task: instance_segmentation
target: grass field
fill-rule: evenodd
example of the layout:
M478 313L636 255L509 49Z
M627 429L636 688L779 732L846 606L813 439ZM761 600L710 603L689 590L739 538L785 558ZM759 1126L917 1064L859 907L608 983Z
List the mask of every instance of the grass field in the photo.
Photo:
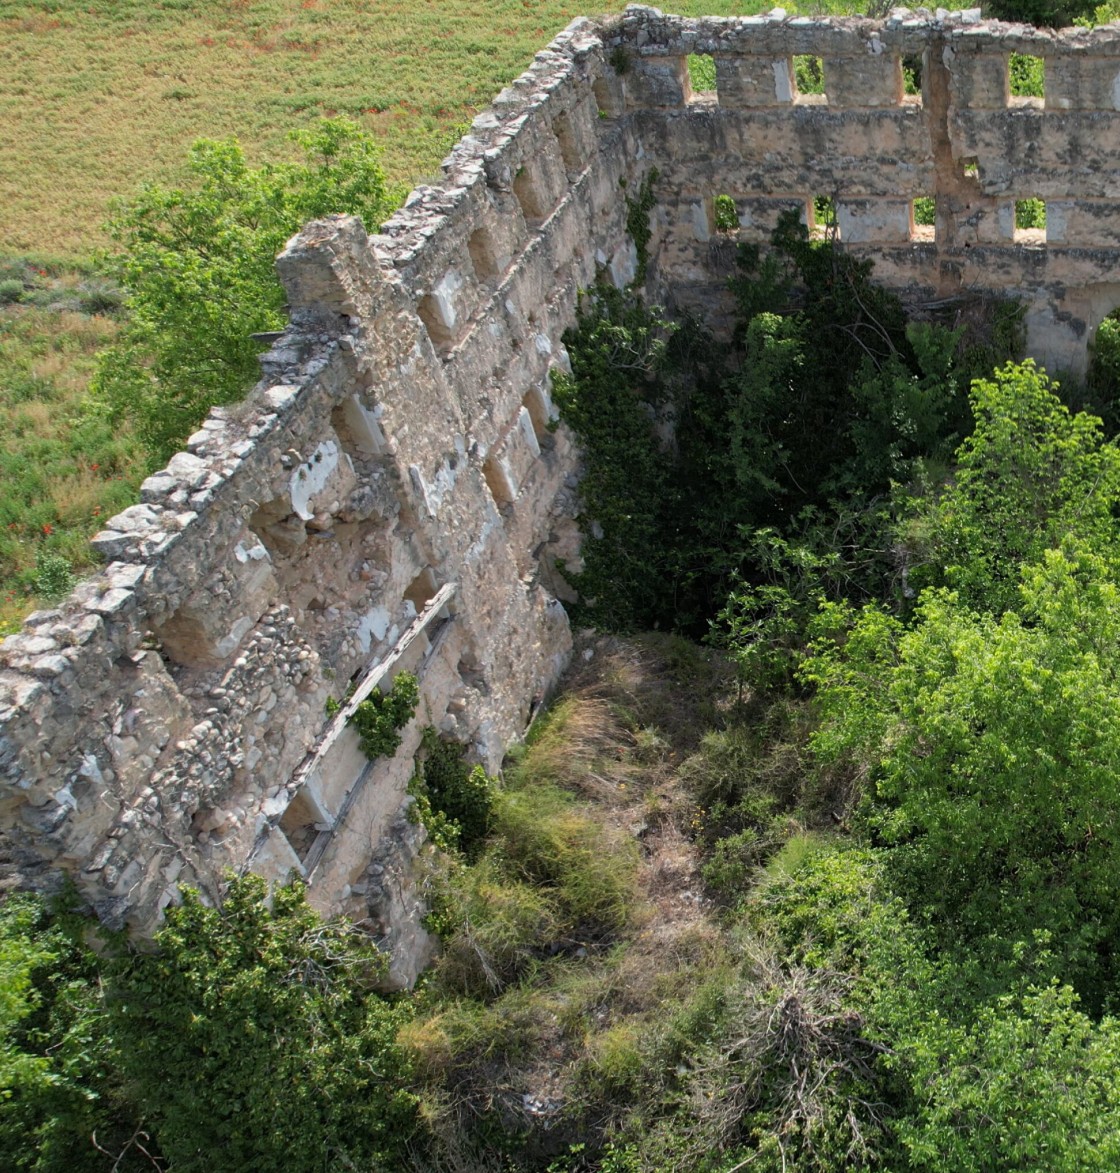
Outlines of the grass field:
M0 456L0 634L16 629L21 615L44 602L91 562L84 542L111 513L128 504L150 460L128 433L111 432L86 401L94 353L115 333L114 319L84 290L95 255L109 244L104 228L113 200L130 196L145 180L174 185L183 175L187 149L198 137L238 137L252 165L294 155L287 135L325 115L346 114L378 137L388 178L403 190L437 172L439 161L472 118L571 18L597 9L579 0L0 0ZM768 0L688 0L665 7L687 14L748 14L772 7Z
M7 252L77 258L106 243L102 228L109 203L147 178L170 182L179 177L187 148L196 137L239 136L254 162L290 154L286 134L326 114L348 114L382 139L389 175L409 185L431 172L472 115L530 62L532 54L589 5L578 0L70 0L0 0L0 249ZM769 8L762 0L690 0L670 6L681 11L725 14Z

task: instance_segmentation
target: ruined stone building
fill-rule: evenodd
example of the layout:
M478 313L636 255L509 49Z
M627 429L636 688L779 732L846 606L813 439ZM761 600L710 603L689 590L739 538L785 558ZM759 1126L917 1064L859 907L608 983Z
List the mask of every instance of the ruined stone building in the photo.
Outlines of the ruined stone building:
M1028 350L1050 366L1081 370L1096 325L1120 303L1120 28L1055 32L980 22L977 13L894 15L884 22L798 18L681 19L636 6L617 19L575 21L484 111L444 163L441 183L419 188L375 236L347 217L308 224L277 260L291 307L291 326L262 359L263 379L242 407L214 411L186 447L94 541L108 565L54 611L37 613L3 645L0 667L0 820L5 866L35 885L67 872L102 919L149 933L184 883L218 900L226 869L306 876L317 907L371 922L392 952L395 980L409 982L427 955L410 868L422 833L407 817L406 789L423 726L433 725L493 771L564 667L571 643L557 563L578 566L578 455L551 407L549 370L567 363L561 334L574 322L577 292L602 274L619 286L633 280L639 256L626 228L627 198L653 175L647 290L670 307L698 306L718 318L735 240L765 242L783 209L811 217L814 197L832 198L842 247L876 259L876 277L914 301L981 292L1013 293L1027 303ZM395 757L367 761L346 719L354 704L406 668L419 678L421 705ZM1011 52L1044 59L1045 99L1014 98L1008 91ZM799 95L792 60L803 53L822 59L825 94ZM1045 201L1045 232L1015 229L1016 200ZM712 57L717 89L693 93L687 55ZM915 228L914 200L936 200L936 227ZM716 197L730 197L739 226L716 225ZM921 94L904 93L903 61L921 71ZM346 708L331 718L325 704L354 688Z

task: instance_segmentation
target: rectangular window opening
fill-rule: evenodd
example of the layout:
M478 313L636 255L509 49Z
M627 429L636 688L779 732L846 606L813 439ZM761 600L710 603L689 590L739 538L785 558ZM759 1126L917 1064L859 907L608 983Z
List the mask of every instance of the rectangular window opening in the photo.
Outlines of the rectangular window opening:
M492 235L487 228L479 228L468 239L468 253L477 278L481 282L491 282L500 275L500 268L497 258L497 252Z
M903 57L901 62L903 79L903 90L905 96L912 99L916 97L920 100L922 93L923 65L923 54L911 54Z
M979 179L979 170L978 159L975 157L965 157L960 160L962 171L962 175L967 178L972 178Z
M1041 56L1035 56L1012 53L1009 62L1009 87L1011 98L1044 100L1044 79L1045 75L1044 60Z
M553 130L557 138L561 154L567 172L580 172L583 168L583 160L573 130L570 118L567 114L560 113L553 122Z
M1016 242L1028 244L1035 243L1044 243L1046 239L1046 209L1044 200L1036 198L1015 201L1015 230L1014 237Z
M729 194L720 194L714 197L712 204L714 228L716 232L726 234L734 233L739 229L740 225L738 213L734 199Z
M922 241L933 241L935 232L936 210L936 202L934 196L916 198L911 202L912 222L911 236L913 240Z
M796 93L799 97L811 99L826 102L823 63L819 56L809 55L794 55L793 65Z
M597 109L599 119L605 120L616 116L618 112L616 108L617 103L606 79L599 77L592 82L592 91Z
M417 311L437 352L445 358L449 355L454 346L456 338L454 330L447 323L444 308L432 294L426 294L419 303Z
M280 826L301 863L305 863L313 845L319 834L331 829L331 822L307 788L303 786L293 797L281 817Z
M427 603L436 593L438 588L434 573L431 567L425 567L416 577L404 593L404 600L412 605L415 614L419 614Z
M483 475L492 497L499 509L509 505L517 498L517 488L508 471L495 457L491 456L483 463Z
M840 239L839 227L837 219L835 203L831 196L818 195L813 197L810 203L811 218L810 223L810 235L816 239L831 238L836 240Z
M532 387L523 398L522 406L528 413L538 444L542 449L553 447L554 441L550 417L551 413L549 398L541 387Z
M692 94L699 96L714 96L717 89L715 62L711 55L690 54L687 59L688 73Z
M515 195L522 209L527 225L531 228L537 228L547 216L547 212L535 181L527 168L523 164L515 173L513 185Z

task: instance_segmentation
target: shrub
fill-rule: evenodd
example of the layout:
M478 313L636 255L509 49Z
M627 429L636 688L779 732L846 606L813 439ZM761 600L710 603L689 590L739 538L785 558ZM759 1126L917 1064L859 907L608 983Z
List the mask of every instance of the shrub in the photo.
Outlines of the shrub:
M91 278L81 282L78 287L80 308L87 314L112 314L121 309L125 300L125 292L116 282L103 279Z
M222 908L206 907L196 893L185 891L181 907L169 909L153 953L138 953L120 962L114 983L112 1009L124 1067L173 1167L185 1173L240 1173L247 1169L283 1169L292 1173L374 1167L399 1160L414 1129L414 1099L402 1089L404 1063L394 1041L403 1011L372 991L385 966L379 953L360 932L347 924L322 921L308 905L302 884L268 891L264 881L252 875L233 880Z
M739 219L735 203L731 196L724 194L714 197L713 208L716 231L727 233L736 231L739 227Z
M0 305L14 304L23 300L25 290L23 280L13 279L0 280Z
M100 996L100 960L78 940L86 922L50 915L38 899L26 894L9 895L0 907L0 1167L28 1173L101 1173L111 1165L120 1173L135 1173L153 1166L146 1154L161 1155L129 1100L119 1071L119 1055Z
M35 592L47 600L55 600L67 594L77 582L77 578L72 569L70 561L64 555L49 552L41 545L37 551L33 585Z
M419 691L416 676L402 671L395 678L388 692L375 691L357 706L349 721L358 734L362 750L370 760L394 756L401 743L401 731L412 718L419 700Z
M420 818L435 843L445 851L459 849L469 860L476 857L490 829L496 782L479 765L471 766L464 761L464 746L456 742L443 740L432 726L423 731L420 759L410 790L416 800Z

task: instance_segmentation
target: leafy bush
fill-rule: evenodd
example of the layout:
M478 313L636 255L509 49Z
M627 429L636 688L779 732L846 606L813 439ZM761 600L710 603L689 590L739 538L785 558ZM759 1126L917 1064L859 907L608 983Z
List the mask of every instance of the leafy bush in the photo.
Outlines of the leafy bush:
M1044 97L1044 62L1042 57L1011 53L1009 61L1009 87L1011 95L1019 97L1031 97L1040 99Z
M0 280L0 305L14 304L23 300L25 289L23 281L14 278Z
M735 203L732 197L726 194L716 195L713 201L713 212L716 231L722 232L735 232L739 227L739 218Z
M0 1163L5 1169L33 1173L102 1173L111 1164L121 1173L153 1168L150 1156L161 1156L128 1096L119 1068L120 1055L101 1001L99 985L101 962L78 938L85 924L49 914L37 897L15 893L0 904Z
M464 760L464 747L456 742L442 740L435 728L429 727L423 731L421 752L416 775L410 788L419 808L419 817L438 846L445 851L460 849L469 860L476 857L490 829L496 784L479 765L469 766Z
M929 916L944 939L983 948L984 964L993 973L1002 962L998 940L1027 940L1038 928L1050 932L1061 971L1097 1002L1114 977L1120 928L1111 894L1120 877L1120 844L1115 833L1111 779L1120 767L1117 600L1114 565L1069 541L1023 572L1021 613L977 615L947 591L926 592L911 631L885 628L881 616L866 610L838 648L822 645L809 671L820 686L824 723L815 740L821 752L854 751L873 783L867 815L881 840L891 845L890 866L900 893Z
M692 89L698 93L715 91L717 87L715 63L712 57L707 55L689 54L687 61Z
M1054 983L1002 996L979 1010L974 1021L963 1030L931 1017L904 1049L917 1102L915 1112L899 1119L896 1128L913 1166L954 1173L983 1169L1045 1169L1050 1173L1076 1173L1113 1170L1120 1161L1120 1023L1108 1017L1096 1025L1079 1007L1072 989Z
M650 625L657 613L668 552L662 539L664 506L672 491L669 465L650 424L650 411L656 411L660 397L659 376L666 364L668 324L633 297L604 285L581 299L577 325L563 336L572 358L572 375L553 369L554 396L562 417L578 434L588 463L580 490L587 534L582 548L586 569L571 580L602 623L623 630Z
M1096 410L1102 417L1109 435L1115 434L1120 423L1120 316L1114 311L1101 322L1096 334L1090 345L1086 387Z
M1015 201L1015 225L1017 229L1046 229L1046 214L1044 201L1036 198Z
M1045 27L1060 28L1069 26L1092 13L1095 7L1094 0L990 0L984 12L991 18L1013 22L1020 22Z
M911 553L910 585L917 590L928 584L945 584L959 592L961 604L999 612L1018 605L1020 565L1037 560L1045 549L1057 546L1065 535L1077 535L1103 552L1116 548L1117 534L1113 519L1120 505L1120 451L1105 443L1099 419L1084 413L1071 414L1056 396L1056 387L1030 360L1020 365L1008 364L988 379L974 381L970 397L975 419L974 433L959 447L954 478L940 495L912 503L916 516L902 525L900 536Z
M412 673L402 672L395 677L389 692L375 691L357 706L349 721L358 734L362 750L370 760L393 756L401 745L401 731L413 717L419 700L418 681Z
M914 206L913 213L915 225L932 226L936 223L936 200L931 197L921 197L913 201Z
M115 416L130 418L158 458L167 459L214 405L239 399L258 378L257 355L262 346L250 335L283 327L284 294L274 272L274 259L291 235L310 219L338 212L357 214L372 228L390 208L391 201L371 138L345 119L327 119L313 131L292 133L307 155L307 162L249 168L238 142L199 140L190 151L191 189L170 189L151 184L119 210L109 230L123 250L113 274L127 290L127 323L118 341L103 354L94 388Z
M64 596L73 588L77 581L68 558L61 554L50 552L41 545L37 551L33 584L34 590L46 600L55 600Z
M232 881L224 906L209 909L189 890L156 935L155 953L137 953L121 962L114 984L112 1013L125 1071L159 1138L163 1151L176 1170L238 1173L251 1168L303 1171L393 1166L415 1129L413 1098L402 1089L405 1070L394 1040L403 1011L372 991L385 966L377 950L351 925L323 921L312 911L300 884L268 892L264 880L248 876Z

